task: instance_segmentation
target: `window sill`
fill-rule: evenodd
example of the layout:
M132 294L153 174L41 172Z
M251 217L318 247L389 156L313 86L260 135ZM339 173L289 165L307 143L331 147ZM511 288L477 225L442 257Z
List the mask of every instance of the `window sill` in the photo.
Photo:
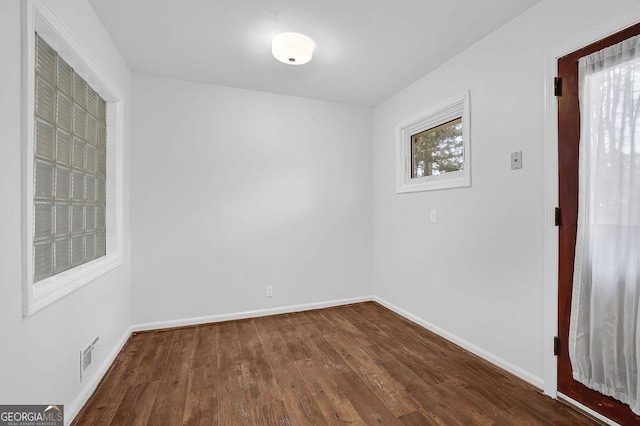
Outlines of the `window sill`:
M25 317L30 316L76 290L104 275L114 269L123 264L122 256L116 255L109 255L92 261L33 284L33 292L30 299L25 307L24 314Z
M454 176L447 174L440 176L428 177L416 179L410 179L416 182L410 182L397 185L396 190L397 194L415 192L436 190L458 188L470 186L470 178L469 174L455 173Z

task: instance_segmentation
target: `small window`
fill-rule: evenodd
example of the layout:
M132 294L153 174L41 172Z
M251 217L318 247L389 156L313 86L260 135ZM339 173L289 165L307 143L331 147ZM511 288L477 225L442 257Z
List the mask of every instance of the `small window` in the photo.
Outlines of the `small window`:
M397 188L398 193L470 186L470 162L469 119L468 93L465 93L424 114L404 122L398 125L397 156L398 179Z

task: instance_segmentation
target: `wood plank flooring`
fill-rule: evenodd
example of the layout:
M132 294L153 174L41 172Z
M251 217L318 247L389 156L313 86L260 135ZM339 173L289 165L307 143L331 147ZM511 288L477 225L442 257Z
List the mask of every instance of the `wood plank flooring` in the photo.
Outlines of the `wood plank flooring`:
M75 419L73 425L379 425L584 425L596 423L561 403L545 396L525 383L430 332L375 303L363 303L343 307L166 330L137 333L131 337L92 397Z

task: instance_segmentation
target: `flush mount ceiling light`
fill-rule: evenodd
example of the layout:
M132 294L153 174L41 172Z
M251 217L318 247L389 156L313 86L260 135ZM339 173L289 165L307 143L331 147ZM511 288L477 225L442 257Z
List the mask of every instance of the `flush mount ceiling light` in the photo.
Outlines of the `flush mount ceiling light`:
M281 62L292 65L300 65L305 64L311 60L315 47L315 43L308 37L302 34L288 32L290 33L282 33L275 36L272 41L272 53L275 58Z

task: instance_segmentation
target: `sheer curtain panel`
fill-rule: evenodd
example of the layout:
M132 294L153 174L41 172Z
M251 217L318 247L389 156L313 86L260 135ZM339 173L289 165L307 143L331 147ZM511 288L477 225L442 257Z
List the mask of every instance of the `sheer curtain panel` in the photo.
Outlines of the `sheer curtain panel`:
M579 204L569 344L574 379L595 390L629 404L634 413L640 414L638 367L640 363L640 341L638 332L640 288L640 35L582 58L579 62L579 75L581 130L579 158Z

